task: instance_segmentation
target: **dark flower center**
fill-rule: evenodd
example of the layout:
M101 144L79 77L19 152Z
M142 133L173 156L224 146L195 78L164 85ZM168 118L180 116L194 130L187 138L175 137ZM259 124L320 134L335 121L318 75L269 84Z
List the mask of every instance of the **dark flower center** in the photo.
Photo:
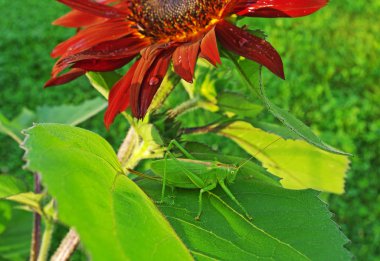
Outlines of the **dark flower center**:
M207 28L219 20L223 9L230 0L145 0L133 0L131 4L132 15L128 19L136 23L141 33L147 36L157 39L164 39L166 38L180 40L185 40L194 36L203 31L207 31Z

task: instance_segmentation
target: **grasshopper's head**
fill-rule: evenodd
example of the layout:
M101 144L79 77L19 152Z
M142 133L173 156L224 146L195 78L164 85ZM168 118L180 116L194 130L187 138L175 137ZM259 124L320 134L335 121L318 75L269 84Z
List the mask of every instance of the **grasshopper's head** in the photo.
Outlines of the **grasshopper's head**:
M229 183L233 183L235 181L237 174L239 170L239 168L235 166L231 166L228 170L227 181Z

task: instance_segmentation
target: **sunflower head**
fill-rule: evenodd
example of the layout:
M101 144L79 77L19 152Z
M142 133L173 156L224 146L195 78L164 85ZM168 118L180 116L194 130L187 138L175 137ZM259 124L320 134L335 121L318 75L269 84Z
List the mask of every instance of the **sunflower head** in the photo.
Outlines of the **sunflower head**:
M283 64L278 53L266 40L259 38L225 20L230 15L258 17L296 17L308 15L318 10L327 4L328 0L171 0L57 0L73 8L71 12L55 21L54 24L78 29L77 34L57 46L52 53L53 58L59 58L52 70L52 78L46 83L46 87L66 83L90 71L112 71L121 67L134 60L133 64L129 70L113 87L109 96L109 105L105 115L105 123L107 127L112 123L116 115L130 107L134 116L140 118L144 117L153 98L161 84L172 61L174 71L185 81L192 82L198 57L204 58L215 66L221 63L217 41L226 49L261 64L280 77L284 78ZM67 73L61 73L68 68Z

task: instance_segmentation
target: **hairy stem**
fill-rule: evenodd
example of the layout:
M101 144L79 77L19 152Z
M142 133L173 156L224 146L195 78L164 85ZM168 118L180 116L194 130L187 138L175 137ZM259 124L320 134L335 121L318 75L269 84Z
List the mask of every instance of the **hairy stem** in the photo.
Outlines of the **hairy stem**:
M127 164L133 153L135 149L138 144L139 140L138 136L133 126L131 126L122 144L119 149L117 154L119 161L123 167ZM133 165L128 167L133 168L135 167L134 162L133 164L129 164L127 165Z
M38 213L34 212L33 217L34 215L33 224L32 239L31 243L30 256L30 260L32 261L36 261L39 254L39 250L41 241L41 217ZM42 189L41 181L41 177L38 173L34 173L34 189L35 193L40 193Z
M194 99L187 100L187 101L174 108L173 109L168 111L168 117L172 119L177 117L178 116L191 110L197 108L199 99L198 98L194 98Z
M51 241L54 229L54 225L53 221L49 220L46 220L44 233L43 234L42 242L38 257L37 261L44 261L48 260L48 255L51 243Z
M80 241L79 236L74 229L70 229L70 230L65 237L57 250L51 258L51 261L64 261L68 260L75 250L79 244Z

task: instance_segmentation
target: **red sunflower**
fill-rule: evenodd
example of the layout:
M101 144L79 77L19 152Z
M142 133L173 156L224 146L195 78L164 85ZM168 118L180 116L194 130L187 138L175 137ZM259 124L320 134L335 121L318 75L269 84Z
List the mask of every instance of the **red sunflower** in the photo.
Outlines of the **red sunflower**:
M59 58L52 71L52 78L46 83L46 87L66 83L90 71L112 71L125 65L135 58L137 58L131 68L113 87L109 96L109 105L104 118L107 128L112 123L116 115L130 107L134 116L138 118L144 117L150 104L162 81L172 60L175 72L185 81L192 82L198 57L202 57L214 65L221 63L217 43L218 42L226 49L246 58L262 64L279 77L284 78L283 64L279 55L269 43L230 23L225 19L232 15L259 17L297 17L309 15L326 5L329 0L96 0L58 0L74 10L55 21L54 25L79 28L76 35L58 45L52 52L52 58ZM66 68L71 68L68 72L61 74Z

